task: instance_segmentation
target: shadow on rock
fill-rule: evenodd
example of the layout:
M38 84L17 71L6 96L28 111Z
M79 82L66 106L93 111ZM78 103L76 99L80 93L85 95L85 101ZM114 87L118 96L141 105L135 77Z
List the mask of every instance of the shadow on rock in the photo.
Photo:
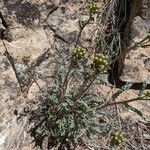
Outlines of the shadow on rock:
M14 2L7 0L3 0L4 4L4 6L7 10L9 16L10 15L15 14L16 16L17 21L24 26L30 26L34 24L34 21L40 18L40 12L37 5L34 4L34 5L28 2L23 2L23 0L18 0Z

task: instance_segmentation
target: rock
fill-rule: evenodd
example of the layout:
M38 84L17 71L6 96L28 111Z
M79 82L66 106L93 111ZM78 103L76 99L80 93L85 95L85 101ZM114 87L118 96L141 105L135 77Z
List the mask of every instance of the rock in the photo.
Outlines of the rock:
M1 101L0 110L1 112L0 117L2 117L2 122L0 122L1 131L1 135L7 138L5 145L2 149L7 149L16 150L20 147L24 149L32 149L30 138L28 141L28 135L24 134L24 132L26 125L26 119L25 117L19 120L17 125L17 119L13 112L17 110L17 114L19 114L29 101L35 98L36 94L39 90L35 83L28 74L28 69L26 65L22 61L22 57L30 57L29 66L32 66L38 75L34 78L44 90L43 86L48 86L50 82L49 77L53 72L52 70L55 65L56 60L61 61L62 59L66 59L64 54L68 53L69 43L75 42L78 28L78 22L77 18L73 19L72 18L71 14L66 15L66 17L61 16L62 10L54 14L55 10L57 7L60 1L56 1L42 0L39 1L35 0L31 1L21 0L16 0L14 1L4 1L4 7L3 11L5 18L9 25L9 32L6 34L9 38L11 35L11 40L5 42L7 50L7 54L2 41L0 41L0 70L1 74L0 79L0 97ZM50 20L51 25L57 30L58 35L62 36L68 43L57 37L55 32L49 28L44 29L43 23L50 11L51 11ZM25 98L22 92L27 89L26 98ZM61 24L57 24L57 17L60 16L58 22ZM69 12L66 8L65 14ZM61 17L65 18L62 21ZM53 15L54 21L52 18Z
M3 137L1 138L0 139L0 146L5 143L5 138Z
M150 73L150 58L148 58L144 60L145 67Z
M150 140L150 135L148 134L143 134L143 136L146 140Z
M42 89L46 90L46 87L51 88L51 75L53 74L54 68L58 63L64 64L67 68L68 64L67 60L74 48L75 42L79 33L79 26L78 21L80 17L83 20L87 20L89 16L89 4L91 1L84 0L80 1L74 0L71 1L67 0L15 0L12 1L0 0L0 7L3 13L9 28L6 32L7 39L4 40L7 50L5 48L2 41L0 39L0 104L0 141L3 145L2 150L9 149L7 150L33 149L31 142L32 141L26 131L28 131L27 118L23 117L17 122L17 115L21 113L24 107L35 99L39 90L34 80L36 80ZM140 66L147 69L149 65L148 60L149 54L148 49L139 49L130 53L130 57L126 62L127 67L127 72L129 72L125 78L130 79L137 77L140 81L144 73L142 73L135 75L135 67L139 68L136 71L140 70ZM97 25L93 23L87 26L83 31L79 45L85 47L92 53L97 30ZM136 30L132 30L132 37L134 41L139 40L144 36L145 36L149 26L149 21L145 21L140 18L136 18L133 27ZM96 91L103 99L108 96L111 96L109 87L103 85L96 88ZM132 105L143 110L145 115L148 115L149 109L149 104L145 103L132 103ZM22 57L30 57L28 64L31 69L33 74L29 76L30 70L22 61ZM133 96L138 93L132 92L126 94L121 100L129 98L128 95ZM136 116L129 112L126 116L131 116L132 118L136 118ZM141 59L139 57L141 53L145 56ZM0 25L0 29L6 29ZM100 3L102 1L96 1ZM138 40L136 37L138 34ZM149 74L148 70L146 74Z
M32 30L23 28L15 28L17 29L12 29L11 32L13 40L12 42L6 42L6 44L8 51L14 58L14 59L18 59L18 60L22 61L22 57L26 56L30 56L30 60L31 62L35 60L42 54L45 49L50 48L53 43L53 39L52 35L54 34L51 35L51 39L48 40L52 42L49 44L45 31L42 29L36 29Z

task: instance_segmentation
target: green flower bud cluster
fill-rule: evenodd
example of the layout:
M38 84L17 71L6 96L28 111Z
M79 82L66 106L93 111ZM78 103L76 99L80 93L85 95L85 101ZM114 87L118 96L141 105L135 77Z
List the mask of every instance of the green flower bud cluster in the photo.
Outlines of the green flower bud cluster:
M24 56L22 57L22 61L24 64L28 64L30 61L30 56Z
M114 132L116 133L112 133L111 136L111 140L112 144L116 145L120 145L124 142L124 138L123 134L119 132Z
M145 93L144 94L145 97L150 98L150 91L148 91Z
M77 128L80 129L84 126L83 125L79 123L78 125L77 123Z
M94 15L98 13L100 8L96 5L98 4L93 3L90 8L90 14Z
M96 54L96 56L94 58L92 66L98 71L100 70L104 70L108 64L108 57L101 54Z
M76 61L79 60L83 59L84 57L85 59L85 50L82 48L77 48L73 51L72 55L72 59Z

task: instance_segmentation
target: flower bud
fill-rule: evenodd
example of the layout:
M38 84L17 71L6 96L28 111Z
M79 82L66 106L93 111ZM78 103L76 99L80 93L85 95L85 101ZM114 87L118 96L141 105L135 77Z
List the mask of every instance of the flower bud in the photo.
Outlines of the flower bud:
M111 136L111 142L115 145L121 145L124 141L124 135L123 137L122 133L116 132L114 133L112 133Z
M75 61L81 60L81 59L85 58L85 50L82 48L77 48L73 51L72 55L72 59Z
M93 66L96 71L104 70L108 64L108 58L104 56L101 54L96 54L96 56L94 58L92 66Z
M24 56L22 57L22 61L24 64L28 64L30 61L30 56Z
M90 8L90 14L93 15L97 14L98 13L100 8L96 5L98 4L93 3Z

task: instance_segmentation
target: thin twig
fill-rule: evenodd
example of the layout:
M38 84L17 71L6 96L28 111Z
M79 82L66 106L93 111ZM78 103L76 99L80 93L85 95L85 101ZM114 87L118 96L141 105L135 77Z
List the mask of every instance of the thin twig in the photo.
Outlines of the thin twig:
M139 98L135 98L124 101L115 102L109 103L98 108L97 109L97 110L105 108L109 106L111 106L121 104L127 103L135 101L140 101L147 100L145 101L149 100L150 102L150 99L146 98L138 97Z
M28 76L29 74L30 78L32 78L35 83L38 87L41 92L41 93L45 93L44 92L34 77L34 76L31 71L30 67L27 63L26 66L27 66L29 71Z
M68 79L71 71L73 68L73 63L71 62L69 66L69 68L64 80L63 87L63 95L65 95L66 91L68 85L69 79Z
M131 46L133 47L128 48L126 52L128 52L133 49L137 47L139 45L140 45L148 39L150 38L149 36L147 36L140 41L136 43L134 44L136 45Z
M117 104L115 104L117 111L117 115L119 123L119 127L121 131L122 126L121 125L120 112L119 108ZM116 101L115 100L115 102L116 102Z
M91 17L90 16L87 22L85 22L85 23L81 28L80 26L80 30L78 35L77 38L75 45L75 49L77 47L79 40L84 29L90 22L91 21Z

